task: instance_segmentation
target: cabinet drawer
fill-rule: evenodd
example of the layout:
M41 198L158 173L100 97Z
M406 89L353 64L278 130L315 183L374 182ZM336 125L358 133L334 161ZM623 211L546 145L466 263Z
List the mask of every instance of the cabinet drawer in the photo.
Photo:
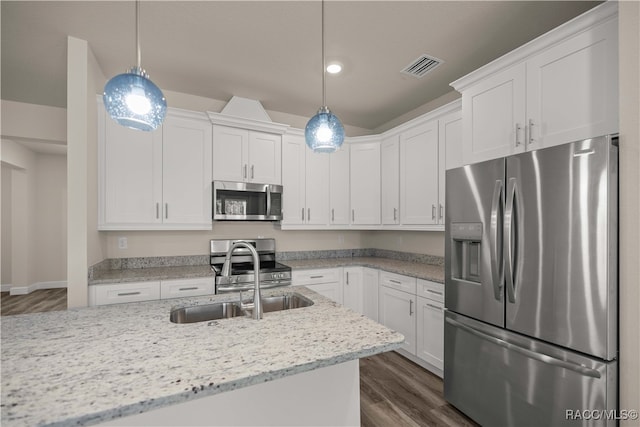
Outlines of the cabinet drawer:
M417 294L418 296L434 300L440 302L444 302L444 284L439 283L425 280L423 279L417 279Z
M89 304L92 306L145 301L160 299L160 281L149 281L145 282L122 283L109 285L91 285L90 298Z
M178 280L163 280L161 284L160 297L162 299L177 298L182 297L208 295L214 294L214 280L212 277L199 278Z
M385 286L400 290L415 295L416 293L416 278L401 275L384 271L380 271L379 282L380 286Z
M342 268L331 268L329 269L299 270L294 270L292 273L292 281L293 285L305 285L336 282L341 282Z

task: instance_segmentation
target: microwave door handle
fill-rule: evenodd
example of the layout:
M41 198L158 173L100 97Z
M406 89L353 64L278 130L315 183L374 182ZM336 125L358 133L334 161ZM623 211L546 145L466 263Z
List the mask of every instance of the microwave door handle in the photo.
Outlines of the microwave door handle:
M513 254L514 247L512 243L513 239L513 231L515 220L514 211L517 188L516 183L516 178L510 178L507 185L506 205L504 217L503 244L503 250L505 254L504 266L508 299L510 303L515 303L514 265Z
M502 301L502 291L504 283L504 263L502 259L502 253L499 253L500 236L499 235L501 216L504 211L503 200L503 180L496 180L493 191L490 225L490 244L491 266L491 278L493 285L495 300Z
M270 187L268 184L266 187L266 215L269 216L271 215L271 194Z

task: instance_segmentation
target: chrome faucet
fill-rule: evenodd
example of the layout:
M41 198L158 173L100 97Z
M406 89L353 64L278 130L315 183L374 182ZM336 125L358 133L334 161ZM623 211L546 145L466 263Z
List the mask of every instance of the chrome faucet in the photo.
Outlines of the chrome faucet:
M253 304L242 304L242 293L240 293L240 302L243 309L249 309L253 308L253 318L257 320L261 319L263 316L259 278L260 262L258 254L255 248L247 242L239 241L233 243L226 255L222 270L220 274L223 276L230 276L232 260L231 259L232 255L236 248L243 247L249 250L253 258L254 270L254 300Z

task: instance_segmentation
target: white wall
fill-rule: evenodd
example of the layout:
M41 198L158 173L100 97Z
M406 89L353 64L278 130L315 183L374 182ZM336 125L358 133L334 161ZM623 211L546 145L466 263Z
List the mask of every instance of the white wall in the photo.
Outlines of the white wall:
M11 200L12 172L9 166L2 163L0 166L1 171L0 210L1 208L0 217L1 225L0 238L1 242L0 255L0 284L10 286L12 279L12 270L11 266L12 254L12 228L11 223L12 219L11 210Z

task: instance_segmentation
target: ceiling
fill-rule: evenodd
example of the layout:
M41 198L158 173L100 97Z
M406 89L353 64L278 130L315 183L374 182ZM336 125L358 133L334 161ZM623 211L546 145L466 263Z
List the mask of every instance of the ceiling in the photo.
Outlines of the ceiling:
M337 60L345 64L341 75L326 77L327 105L345 124L372 130L452 90L449 83L600 3L587 1L353 1L329 0L325 3L325 38L327 62ZM265 109L303 116L313 116L322 103L321 46L321 3L317 1L237 1L142 1L140 8L140 29L142 65L161 89L227 101L234 95L261 101ZM132 1L99 2L95 1L3 1L1 7L1 98L9 100L61 107L66 107L66 35L86 39L107 79L135 64L135 7ZM400 70L423 53L445 61L421 79L401 74Z

